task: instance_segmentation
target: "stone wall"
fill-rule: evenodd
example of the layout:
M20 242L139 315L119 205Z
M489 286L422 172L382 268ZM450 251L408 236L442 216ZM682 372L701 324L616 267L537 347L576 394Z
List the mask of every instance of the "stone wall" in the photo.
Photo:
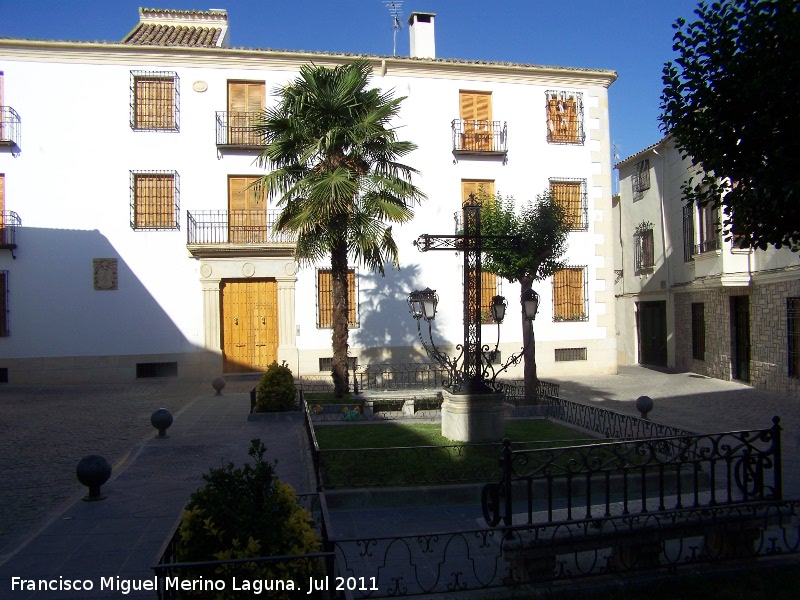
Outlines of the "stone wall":
M750 329L750 384L755 387L788 395L800 397L800 378L788 378L787 301L788 297L800 297L800 280L762 284L749 287L735 287L677 293L675 299L676 368L724 380L732 379L732 338L730 296L750 295L749 309ZM704 303L705 337L705 361L692 358L691 303Z

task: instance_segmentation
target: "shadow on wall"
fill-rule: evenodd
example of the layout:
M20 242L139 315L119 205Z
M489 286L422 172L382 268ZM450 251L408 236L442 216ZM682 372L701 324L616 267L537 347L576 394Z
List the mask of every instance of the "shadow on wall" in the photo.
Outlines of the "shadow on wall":
M366 273L360 277L360 302L361 320L359 329L351 331L351 346L357 346L363 363L388 363L429 362L419 338L417 324L409 311L407 297L410 292L425 287L419 282L420 265L408 265L399 270L387 270L385 278L378 273ZM435 319L431 324L434 338L438 342L444 339ZM421 324L424 338L428 340L427 323L423 320Z
M9 299L8 304L10 333L4 354L8 357L43 357L189 353L203 350L190 342L105 236L96 230L72 230L33 228L19 228L17 258L7 267L9 274ZM159 289L158 294L164 296L190 293L175 283L176 289ZM96 278L94 259L112 259L101 264ZM154 260L148 267L155 270L168 268ZM116 266L116 289L107 289L114 287L114 262Z

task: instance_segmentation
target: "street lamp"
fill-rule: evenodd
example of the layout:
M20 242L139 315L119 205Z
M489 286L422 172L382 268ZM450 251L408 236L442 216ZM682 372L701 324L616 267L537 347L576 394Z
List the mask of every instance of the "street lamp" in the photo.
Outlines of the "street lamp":
M532 288L528 288L522 293L521 298L524 313L527 321L533 321L538 311L539 305L539 296Z

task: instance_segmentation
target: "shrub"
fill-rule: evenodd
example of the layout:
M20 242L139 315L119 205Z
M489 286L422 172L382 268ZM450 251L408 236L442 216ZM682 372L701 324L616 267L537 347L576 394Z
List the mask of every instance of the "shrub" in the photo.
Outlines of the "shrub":
M279 366L276 361L268 367L258 384L257 389L256 412L262 412L295 410L297 406L296 401L296 387L292 373L285 362Z
M319 551L321 541L314 529L312 516L298 504L293 488L275 477L274 464L264 461L265 445L258 439L253 439L248 453L255 462L236 469L232 462L221 468L212 469L203 476L206 485L193 493L183 515L179 531L177 562L187 562L307 554ZM297 560L278 563L267 562L217 566L213 574L227 580L226 591L215 593L214 598L228 598L233 593L230 578L256 580L292 579L298 587L305 586L310 576L319 576L318 565L311 561ZM213 578L211 571L186 571L180 573L181 578ZM196 596L182 591L181 597L212 598L207 591L202 593L198 591ZM271 593L270 598L282 597Z

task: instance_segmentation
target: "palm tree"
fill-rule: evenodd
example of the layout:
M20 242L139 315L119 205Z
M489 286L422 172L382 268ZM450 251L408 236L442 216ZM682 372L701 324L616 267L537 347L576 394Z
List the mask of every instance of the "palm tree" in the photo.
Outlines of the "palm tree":
M348 259L383 274L386 261L399 268L398 252L389 223L405 223L413 218L412 206L426 197L410 180L417 170L396 161L416 149L415 143L397 140L397 133L391 122L398 113L402 98L393 98L393 93L368 87L372 66L365 60L360 59L352 63L331 68L312 65L303 66L298 77L288 85L274 89L278 104L265 111L263 119L255 125L256 133L264 136L265 148L258 159L259 165L271 171L256 183L282 208L274 227L275 232L293 232L296 236L296 256L301 264L311 265L330 257L332 285L332 374L337 398L346 393L348 380Z

